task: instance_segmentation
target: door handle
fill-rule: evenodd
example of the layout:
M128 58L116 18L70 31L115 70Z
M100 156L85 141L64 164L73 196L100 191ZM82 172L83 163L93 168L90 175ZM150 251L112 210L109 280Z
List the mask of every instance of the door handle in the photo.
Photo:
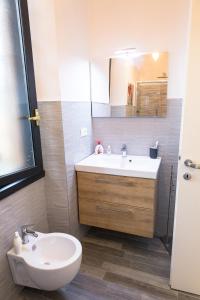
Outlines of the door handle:
M37 126L39 126L40 120L41 119L39 113L38 109L35 109L35 116L29 117L28 118L29 121L35 121Z
M184 161L185 166L196 169L200 169L200 164L193 163L190 159L188 159Z

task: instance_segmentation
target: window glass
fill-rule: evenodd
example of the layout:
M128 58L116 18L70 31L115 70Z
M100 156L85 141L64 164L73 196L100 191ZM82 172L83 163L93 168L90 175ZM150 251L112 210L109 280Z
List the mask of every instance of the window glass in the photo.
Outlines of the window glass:
M26 74L23 50L20 21L18 13L18 2L13 0L0 0L0 176L2 176L35 166L33 147L31 128L31 124L28 120L29 112L29 105L27 89Z

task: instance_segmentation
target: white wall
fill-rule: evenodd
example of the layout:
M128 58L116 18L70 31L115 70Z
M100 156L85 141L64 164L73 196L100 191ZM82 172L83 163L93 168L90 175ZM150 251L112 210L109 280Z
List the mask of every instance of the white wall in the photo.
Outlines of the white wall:
M58 65L57 47L57 43L55 21L55 11L54 0L28 0L29 14L31 34L33 54L34 65L36 85L37 96L39 101L51 101L60 100L59 74Z
M89 0L90 18L91 56L99 59L112 56L115 50L131 47L136 47L138 51L168 51L170 63L169 68L169 83L168 98L175 98L183 97L185 69L186 45L189 8L190 0L153 0L149 1L143 0Z
M77 0L28 0L31 33L36 83L37 95L39 101L61 101L90 101L90 89L89 66L89 41L88 18L88 10L87 1Z
M55 0L56 16L56 27L58 46L59 68L60 81L61 99L63 101L90 101L90 88L89 65L89 40L88 17L88 10L87 1L79 0Z
M138 51L154 51L156 50L169 52L169 82L168 97L173 98L183 97L183 91L185 71L185 55L186 35L190 0L152 0L150 1L142 0L60 0L28 0L29 8L34 60L37 92L39 100L55 100L59 99L66 101L89 101L89 94L90 90L89 83L89 45L90 47L90 57L99 61L112 56L115 50L131 47L136 47ZM108 59L104 67L105 73L101 73L98 83L92 89L95 93L95 98L108 97Z

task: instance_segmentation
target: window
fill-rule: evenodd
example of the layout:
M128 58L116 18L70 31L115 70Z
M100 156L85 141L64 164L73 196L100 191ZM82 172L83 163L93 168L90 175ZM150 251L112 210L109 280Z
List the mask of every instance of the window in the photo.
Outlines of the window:
M27 0L0 0L0 199L5 197L28 184L44 176L42 160L40 136L38 124L39 123L29 117L37 115L37 105L33 65L31 42L28 13Z

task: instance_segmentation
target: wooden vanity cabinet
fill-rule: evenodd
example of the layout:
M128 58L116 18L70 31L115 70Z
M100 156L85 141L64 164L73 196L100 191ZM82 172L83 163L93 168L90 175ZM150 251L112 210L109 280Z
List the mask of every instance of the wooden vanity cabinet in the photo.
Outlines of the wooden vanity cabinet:
M157 180L153 179L149 179L100 174L77 171L78 189L79 215L80 223L93 226L132 234L152 238L154 234L156 203Z

